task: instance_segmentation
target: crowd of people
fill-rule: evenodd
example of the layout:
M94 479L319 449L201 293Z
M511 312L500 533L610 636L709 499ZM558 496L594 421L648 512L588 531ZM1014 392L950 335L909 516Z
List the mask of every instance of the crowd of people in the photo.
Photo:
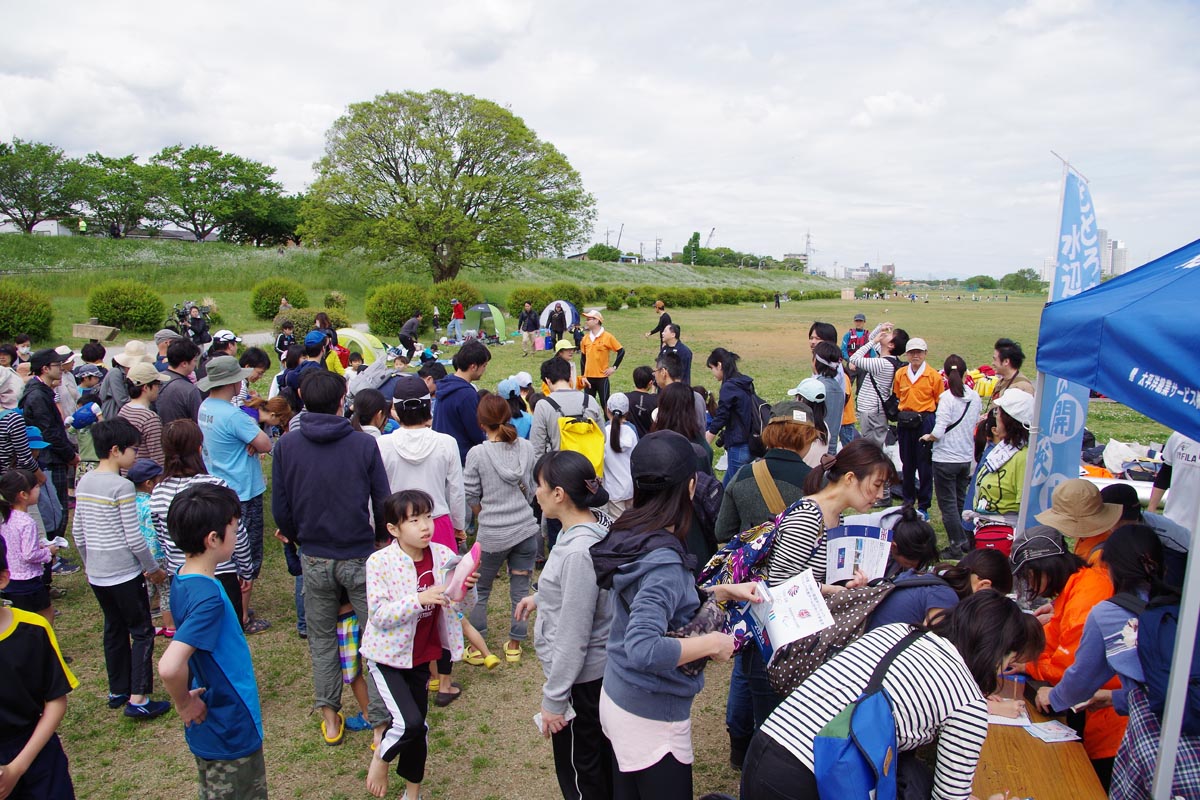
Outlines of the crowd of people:
M109 708L142 723L176 710L196 761L201 797L267 797L262 720L249 637L272 627L251 605L264 562L267 501L295 588L296 634L307 642L322 740L338 746L349 729L373 731L365 788L383 798L394 768L409 800L419 800L427 767L428 708L461 700L454 662L490 669L520 661L531 647L545 675L536 722L551 746L559 789L568 800L694 797L691 717L709 660L733 661L726 706L730 765L742 771L742 800L827 797L840 779L820 741L849 705L880 688L889 700L900 773L933 798L969 798L991 715L1017 716L1023 704L998 697L1005 676L1024 675L1038 709L1068 715L1105 789L1115 798L1148 798L1159 722L1136 645L1139 609L1176 598L1200 497L1200 444L1173 434L1147 511L1125 485L1100 491L1084 479L1064 482L1034 528L1016 529L1034 400L1020 344L1003 337L994 344L995 390L985 405L957 353L932 362L928 341L885 322L869 330L861 313L843 335L826 321L811 324L809 373L783 399L763 400L737 352L717 346L703 360L720 391L691 385L693 354L662 302L656 303L658 348L631 371L631 391L614 391L613 376L637 360L605 326L601 310L586 310L573 336L562 308L549 309L554 346L538 370L490 381L491 350L479 340L462 340L447 367L420 345L420 314L372 365L337 358L337 333L322 319L299 341L288 323L274 343L279 368L263 397L254 389L274 360L227 329L209 333L205 321L106 353L102 345L34 349L26 336L0 349L0 720L0 797L73 798L66 756L56 733L76 680L54 636L54 577L83 568L102 615ZM756 640L735 636L726 612L810 571L824 598L876 597L849 641L782 693ZM872 513L892 535L883 593L860 572L849 581L827 582L828 537L848 513ZM1176 781L1182 797L1200 791L1200 736L1184 735ZM749 579L709 580L706 565L743 560L752 541L763 542ZM489 647L489 606L501 608L508 627L495 654ZM527 357L534 322L539 316L527 302L519 325ZM935 495L947 543L940 548L929 516ZM507 572L508 601L491 597L502 567ZM359 710L348 715L341 698L348 684ZM68 530L82 566L65 558ZM934 742L932 767L914 754ZM155 671L168 697L153 697ZM713 447L725 453L720 480ZM169 642L154 662L156 638Z

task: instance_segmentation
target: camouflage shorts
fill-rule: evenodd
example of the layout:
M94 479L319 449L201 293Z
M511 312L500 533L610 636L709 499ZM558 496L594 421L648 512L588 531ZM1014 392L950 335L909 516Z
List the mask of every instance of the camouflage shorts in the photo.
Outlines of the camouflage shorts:
M196 761L199 774L199 800L266 800L268 796L265 763L262 749L249 756L232 760L207 760L197 756Z

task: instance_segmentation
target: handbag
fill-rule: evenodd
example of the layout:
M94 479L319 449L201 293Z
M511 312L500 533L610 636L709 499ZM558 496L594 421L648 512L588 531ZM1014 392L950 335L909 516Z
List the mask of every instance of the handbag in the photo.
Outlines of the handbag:
M880 390L873 374L868 374L875 392L879 399L886 418L890 422L898 422L901 413L899 405L899 400L894 392L890 392L888 397L885 399Z
M726 623L726 612L711 595L701 605L693 619L676 630L666 632L666 636L673 638L689 638L723 630ZM702 672L710 659L707 655L679 666L679 670L690 677L695 677Z

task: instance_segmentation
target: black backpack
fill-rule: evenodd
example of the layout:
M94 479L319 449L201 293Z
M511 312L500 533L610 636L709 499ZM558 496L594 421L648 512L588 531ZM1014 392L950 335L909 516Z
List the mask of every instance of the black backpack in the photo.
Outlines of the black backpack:
M749 411L748 438L749 450L752 460L765 456L766 449L762 441L762 434L771 419L771 405L757 395L752 380L746 396L752 405Z

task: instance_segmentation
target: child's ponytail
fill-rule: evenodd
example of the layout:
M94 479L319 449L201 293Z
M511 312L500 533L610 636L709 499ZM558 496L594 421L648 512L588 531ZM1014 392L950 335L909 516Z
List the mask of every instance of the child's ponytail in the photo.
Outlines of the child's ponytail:
M618 410L610 410L611 419L609 447L616 453L621 453L622 451L620 440L625 414Z
M35 476L29 471L21 469L12 469L0 476L0 512L3 522L8 522L21 493L31 491L37 484Z

